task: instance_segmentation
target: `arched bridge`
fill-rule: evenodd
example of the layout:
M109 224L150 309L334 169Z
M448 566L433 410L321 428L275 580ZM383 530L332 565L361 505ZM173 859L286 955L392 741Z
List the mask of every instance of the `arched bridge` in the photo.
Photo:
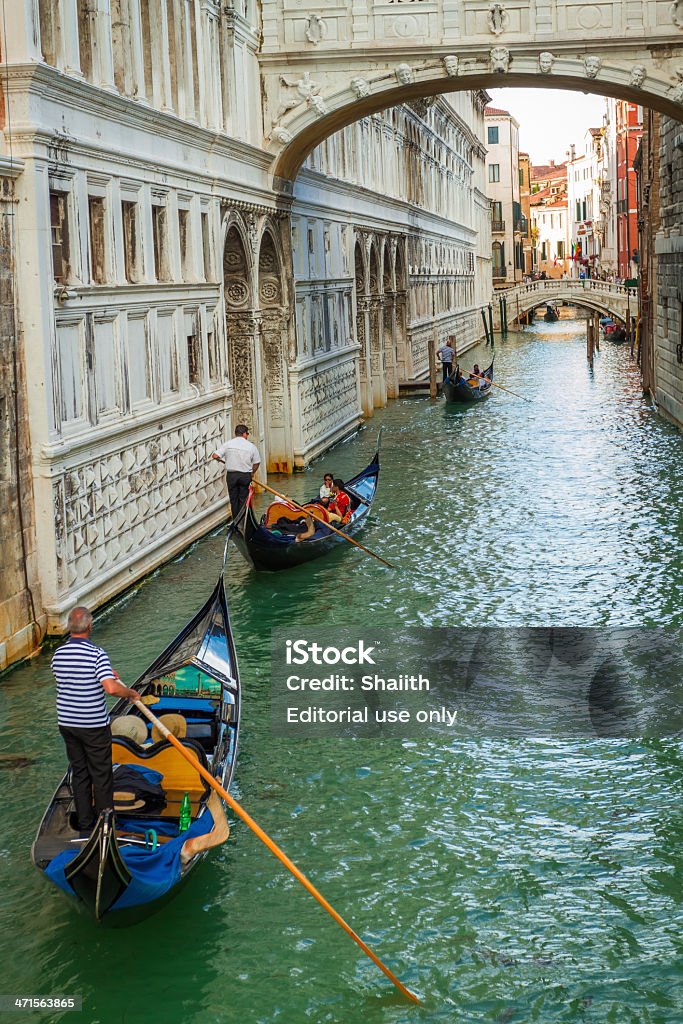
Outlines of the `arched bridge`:
M371 113L404 102L444 92L514 85L574 90L618 97L661 111L679 120L683 119L683 0L501 0L357 0L339 5L330 0L261 0L262 42L259 57L262 82L266 144L274 159L274 174L284 182L293 179L307 154L331 133Z
M638 305L636 288L629 288L619 284L595 280L569 280L548 280L523 283L502 291L496 292L494 297L506 296L507 301L508 321L510 322L519 315L546 304L568 302L595 311L613 316L625 322L628 315L635 315Z

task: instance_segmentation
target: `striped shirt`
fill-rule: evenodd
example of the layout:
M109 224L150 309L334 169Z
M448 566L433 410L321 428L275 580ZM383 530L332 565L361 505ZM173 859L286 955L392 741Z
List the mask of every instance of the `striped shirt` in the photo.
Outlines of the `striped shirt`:
M57 697L56 701L58 722L60 726L87 728L95 728L108 725L110 720L107 708L105 691L101 684L104 679L115 678L107 653L84 638L71 638L56 650L51 665L56 682Z

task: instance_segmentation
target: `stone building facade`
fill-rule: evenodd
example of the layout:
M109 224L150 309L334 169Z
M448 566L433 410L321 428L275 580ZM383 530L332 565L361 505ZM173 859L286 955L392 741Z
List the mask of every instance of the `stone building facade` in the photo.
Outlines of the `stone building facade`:
M426 344L456 330L465 342L476 340L475 308L488 299L490 241L483 182L483 92L387 112L348 128L313 153L292 190L276 191L265 140L258 61L260 8L250 0L226 7L215 0L102 0L32 0L8 11L3 152L14 159L13 300L18 317L19 422L11 429L23 461L8 488L2 559L10 571L0 600L13 608L5 639L16 656L27 652L38 629L60 631L70 605L104 603L227 516L223 476L208 456L240 420L248 422L270 470L290 471L314 457L397 392L399 379L426 369ZM16 559L19 530L28 555L30 582Z
M662 115L659 125L659 227L654 241L656 257L655 272L651 275L649 289L654 298L654 347L655 395L660 411L679 426L683 428L683 123Z

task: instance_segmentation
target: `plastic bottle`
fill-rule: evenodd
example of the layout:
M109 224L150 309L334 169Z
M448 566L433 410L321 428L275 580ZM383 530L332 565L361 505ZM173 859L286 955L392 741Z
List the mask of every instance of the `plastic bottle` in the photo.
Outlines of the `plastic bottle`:
M183 796L180 807L179 822L179 833L186 831L189 827L192 819L192 813L189 793L186 791Z

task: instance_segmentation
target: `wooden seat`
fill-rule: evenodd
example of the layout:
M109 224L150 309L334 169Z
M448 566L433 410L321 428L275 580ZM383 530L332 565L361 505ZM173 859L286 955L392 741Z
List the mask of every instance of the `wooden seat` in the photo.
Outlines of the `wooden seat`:
M291 521L295 521L301 517L303 513L299 510L281 501L274 501L269 506L265 514L264 525L267 527L272 527L282 518Z
M146 747L140 747L121 737L116 737L112 743L112 762L116 764L138 765L152 769L163 776L161 783L168 803L166 807L157 817L178 817L180 806L184 793L188 793L194 819L209 790L209 786L192 765L188 763L167 739ZM195 755L203 767L207 767L206 756L201 746L194 741L185 739L182 744Z

